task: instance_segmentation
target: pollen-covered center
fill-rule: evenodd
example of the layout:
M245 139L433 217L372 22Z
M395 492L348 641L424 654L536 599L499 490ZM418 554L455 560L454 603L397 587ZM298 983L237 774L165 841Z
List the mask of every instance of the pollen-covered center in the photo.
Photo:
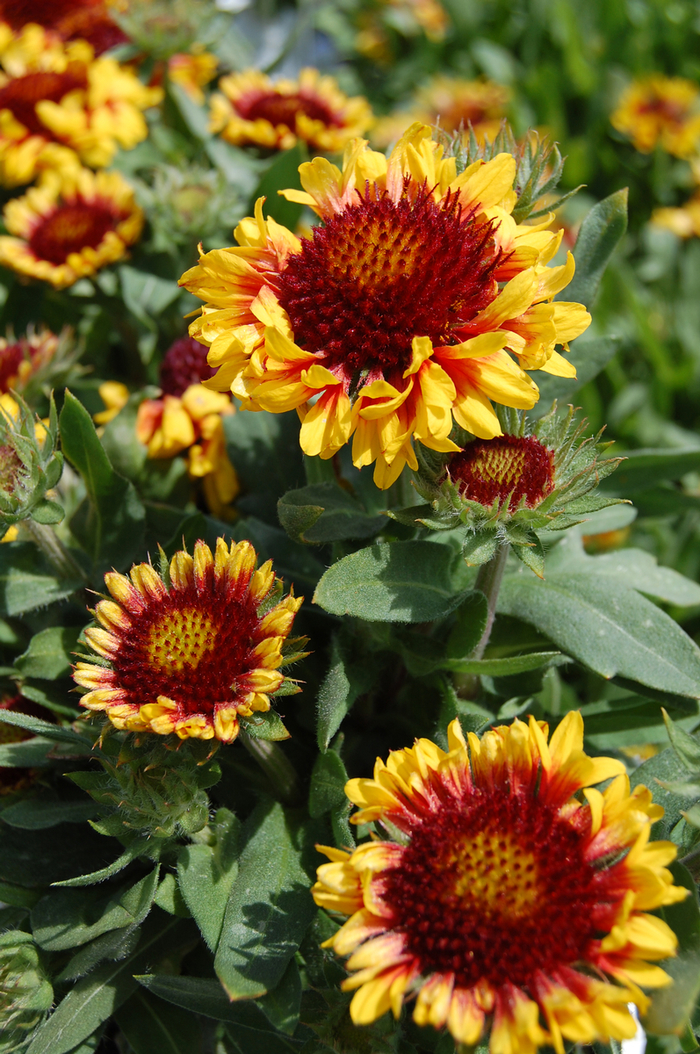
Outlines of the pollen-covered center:
M39 134L47 138L53 138L51 133L36 114L36 104L43 100L58 102L69 92L85 88L87 84L84 68L80 65L73 63L65 72L34 72L8 81L0 90L0 110L7 109L31 134Z
M512 512L524 498L526 507L532 508L541 503L554 487L554 453L533 437L505 435L489 440L476 440L450 460L448 468L451 478L457 482L464 497L490 506L497 499L502 502L509 498L509 508Z
M253 638L259 623L256 606L248 593L227 595L225 584L211 583L211 589L198 594L194 586L183 590L170 590L165 596L153 601L141 614L131 616L131 626L122 636L118 652L112 660L119 684L138 706L156 702L161 695L174 700L185 713L213 713L215 705L236 700L238 683L258 664L252 652L256 642Z
M342 123L327 104L320 98L302 93L297 93L288 95L275 92L264 93L260 92L245 95L234 103L236 109L242 118L249 121L266 120L275 127L282 126L291 129L295 128L297 116L302 114L313 120L319 121L329 127L340 127Z
M87 247L95 249L100 245L108 231L113 230L116 222L113 208L107 204L77 201L57 207L52 213L42 219L33 230L28 242L30 248L36 258L58 265L65 263L70 253L78 253Z
M302 239L302 251L291 256L279 280L278 298L289 315L296 344L318 354L327 367L341 370L349 381L362 371L386 373L398 368L402 370L410 363L413 337L428 336L434 345L457 343L456 331L496 297L498 289L492 274L499 260L490 223L476 223L450 195L438 203L426 188L413 200L403 198L395 202L372 186L359 201L314 230L313 239Z
M167 674L180 673L186 666L196 670L204 655L216 648L217 628L208 614L195 608L186 608L179 610L174 610L156 620L149 630L147 648L153 669L161 671Z
M394 916L393 928L404 934L408 951L418 959L421 974L454 972L456 986L470 987L483 978L498 986L508 982L525 986L538 969L546 973L585 959L591 941L598 937L624 893L615 883L615 871L598 871L584 859L590 823L578 824L528 795L512 795L505 787L475 792L466 800L449 800L413 831L410 843L404 849L400 864L384 873L377 885L382 901Z

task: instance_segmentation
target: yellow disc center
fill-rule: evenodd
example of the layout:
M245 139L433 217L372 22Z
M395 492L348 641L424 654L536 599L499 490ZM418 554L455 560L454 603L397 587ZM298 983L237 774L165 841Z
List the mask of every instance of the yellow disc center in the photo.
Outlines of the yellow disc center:
M165 613L159 617L149 629L146 644L147 655L153 667L167 674L179 673L186 667L195 668L199 665L205 655L213 651L216 645L218 631L209 615L195 608L185 608Z
M503 833L486 830L457 841L452 852L445 862L445 866L454 876L449 895L464 902L465 907L473 907L487 914L518 916L531 913L539 898L538 868L534 855Z

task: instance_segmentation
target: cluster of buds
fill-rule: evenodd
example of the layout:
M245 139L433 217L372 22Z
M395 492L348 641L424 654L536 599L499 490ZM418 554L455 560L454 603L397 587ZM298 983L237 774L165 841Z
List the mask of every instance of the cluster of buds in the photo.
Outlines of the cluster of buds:
M24 1049L30 1032L36 1028L50 1009L53 1001L53 990L43 966L40 952L30 934L18 929L14 929L0 935L0 1018L2 1022L2 1032L0 1036L0 1054L7 1054Z
M437 128L436 139L443 146L445 156L455 156L458 174L478 160L489 161L503 153L511 154L516 160L516 174L513 189L517 199L511 214L514 221L518 224L529 218L534 219L550 215L577 192L578 187L556 199L555 192L563 172L564 162L557 145L540 139L537 132L531 132L521 143L516 140L508 123L504 120L498 133L491 142L487 137L477 137L471 125L467 134L461 131L451 134Z
M490 440L473 439L459 452L446 457L418 447L419 469L414 485L426 504L391 514L403 522L439 530L467 527L462 552L469 565L481 565L492 558L500 544L510 544L516 555L539 576L543 575L544 553L537 531L565 529L581 522L584 517L621 500L593 493L599 481L614 471L621 459L598 457L609 444L600 443L601 434L581 439L587 422L575 423L573 407L566 416L557 415L555 403L550 412L536 423L530 432L525 416L513 410L499 408L505 434Z
M57 449L58 435L57 416L53 397L50 402L50 416L45 422L39 421L22 399L16 400L7 394L0 396L0 537L4 537L10 527L22 521L31 519L40 524L55 524L63 520L63 508L48 495L60 478L63 467L63 456Z
M136 839L143 840L144 855L158 857L166 841L176 837L192 835L204 828L209 820L209 800L205 790L219 781L220 766L212 759L218 745L196 740L175 743L151 736L110 734L108 725L103 734L99 756L103 772L74 772L68 776L101 806L101 817L90 824L101 834L118 839L128 845Z

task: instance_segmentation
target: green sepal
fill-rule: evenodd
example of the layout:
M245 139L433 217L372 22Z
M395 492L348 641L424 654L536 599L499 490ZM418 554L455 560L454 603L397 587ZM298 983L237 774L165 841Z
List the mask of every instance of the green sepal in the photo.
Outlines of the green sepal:
M243 731L256 738L264 740L279 741L290 739L290 734L284 725L279 715L273 709L266 712L257 712L249 718L240 718L240 724Z

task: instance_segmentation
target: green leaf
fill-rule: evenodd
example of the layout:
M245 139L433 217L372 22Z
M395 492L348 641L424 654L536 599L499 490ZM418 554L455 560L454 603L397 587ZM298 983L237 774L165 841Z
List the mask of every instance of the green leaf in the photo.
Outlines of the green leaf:
M92 746L92 740L76 732L72 728L56 724L16 711L0 710L0 722L16 726L34 734L59 742L63 742L80 747L87 745Z
M31 517L36 523L47 525L54 525L60 523L63 519L65 514L61 505L51 500L45 499L35 505L31 511Z
M113 850L112 845L87 827L82 829L78 839L74 826L60 825L40 831L22 830L11 826L0 821L0 881L32 888L45 887L104 861Z
M105 960L118 961L130 954L136 947L140 938L141 931L139 926L129 926L109 931L82 946L71 958L54 980L61 982L75 980L91 972L97 965Z
M549 411L552 401L565 402L579 389L597 376L614 356L620 346L620 341L614 338L601 337L589 339L580 338L572 342L570 352L565 355L566 360L576 369L576 378L562 378L539 371L533 371L532 378L536 383L540 393L539 401L527 415L533 418L539 418ZM568 294L571 285L564 291Z
M149 330L157 332L157 322L163 311L178 298L181 291L175 279L164 279L148 271L141 271L128 265L121 265L118 270L124 303L127 309Z
M252 193L257 181L259 165L251 156L244 151L236 148L219 137L207 139L204 144L206 152L212 162L230 184L236 187L240 194Z
M92 420L86 408L67 390L60 418L61 445L67 458L81 475L85 484L89 502L89 509L84 517L74 517L71 527L80 537L95 564L124 568L137 557L143 547L145 510L132 484L114 471L96 433Z
M126 1038L134 1054L197 1054L202 1045L202 1027L196 1016L182 1009L164 1003L144 990L138 990L115 1013L116 1022Z
M263 713L259 712L246 719L241 719L241 726L245 732L256 738L274 741L283 741L291 737L281 718L273 709Z
M446 615L463 601L468 569L449 546L425 541L401 541L392 543L378 543L342 558L327 570L318 584L313 601L330 613L338 615L351 615L370 621L406 622L428 622Z
M652 834L653 839L668 838L672 830L681 818L681 813L688 809L695 801L694 797L680 795L668 789L664 784L687 780L687 770L673 750L669 748L643 762L630 775L630 784L632 788L642 784L652 790L654 801L664 807L664 816L653 825Z
M49 893L39 901L32 911L32 923L35 941L45 950L58 951L82 945L111 930L140 924L150 909L157 885L159 867L155 867L151 873L129 888L106 892L99 890L81 891L63 890Z
M277 508L280 524L295 541L320 544L349 539L366 539L374 536L387 526L386 516L372 515L349 493L334 483L320 483L288 492L279 500Z
M672 448L670 449L638 449L624 452L625 459L612 476L601 482L601 489L625 495L647 490L655 483L670 480L678 480L687 473L700 470L700 448Z
M135 839L116 860L101 869L80 875L66 880L53 882L52 886L75 888L94 885L114 876L123 870L143 853L147 839Z
M566 536L549 555L547 565L548 573L566 571L602 576L608 582L616 582L623 587L633 588L644 594L681 606L700 605L700 585L671 568L660 566L653 555L643 550L630 548L590 557L584 550L580 535L571 533Z
M700 992L700 907L695 883L689 871L677 861L668 866L673 875L674 883L688 889L691 893L684 901L656 909L678 938L678 953L676 957L665 961L660 964L664 970L674 981L670 986L656 990L651 995L651 1006L642 1020L645 1030L654 1034L680 1033L688 1021Z
M41 893L35 890L30 890L4 882L0 882L0 901L6 904L16 907L31 908L37 901L41 897Z
M14 743L0 744L0 767L23 767L46 766L52 764L53 760L52 752L57 749L59 757L63 754L53 741L38 737L23 741Z
M17 616L66 598L85 584L80 578L71 579L59 578L43 556L32 543L11 542L0 545L0 615Z
M298 142L293 148L276 154L264 173L254 194L254 198L266 197L264 212L291 230L295 230L304 207L288 200L277 193L279 188L302 190L299 175L299 165L308 159L308 153L304 144Z
M253 831L240 857L238 878L231 891L215 961L216 972L232 1000L256 998L274 989L281 979L289 961L296 951L315 910L309 891L309 880L301 863L301 856L281 805L276 804L260 806L252 815L248 828Z
M302 991L302 986L300 974L296 961L292 957L281 980L276 987L258 1000L258 1005L272 1025L277 1029L289 1035L294 1033L299 1022Z
M486 624L488 612L488 606L486 598L483 593L476 591L468 595L458 609L454 626L448 638L445 654L448 659L467 659L482 637Z
M192 917L180 890L176 876L171 872L167 872L159 885L153 902L163 910L170 914L185 918Z
M236 469L243 492L236 505L244 515L252 515L277 525L277 500L293 486L302 483L304 479L303 461L298 441L299 422L295 414L274 414L266 412L239 411L235 414L224 416L223 422L229 456Z
M69 673L72 665L72 653L75 649L80 631L76 628L60 627L50 627L34 635L26 651L16 658L14 665L19 673L27 677L54 680Z
M3 810L2 815L3 822L24 829L37 830L53 827L61 823L82 823L94 817L99 808L95 802L87 802L83 799L70 801L40 797L23 799Z
M602 576L574 573L554 573L542 581L524 573L508 575L504 578L498 602L498 611L530 622L565 652L607 679L619 676L654 689L700 699L700 650L675 621L638 593Z
M330 667L317 693L317 739L320 751L325 751L357 697L369 689L372 682L372 671L366 665L350 662L346 659L339 636L334 635L331 640Z
M312 772L309 795L309 813L314 819L332 810L346 805L348 800L345 794L344 788L348 778L345 766L339 755L333 750L328 750L318 756Z
M228 809L219 809L210 826L215 836L214 845L194 844L183 847L178 857L177 868L179 889L201 932L210 950L215 951L219 941L229 896L238 873L238 862L240 823Z
M176 1006L217 1020L228 1021L238 1021L240 1008L247 1008L246 1004L240 1005L232 1004L220 982L214 978L205 978L164 974L141 974L135 979L150 992Z
M671 745L676 754L688 771L696 773L700 771L700 742L675 724L664 710L663 714Z
M178 944L178 929L184 923L169 916L150 919L144 928L137 949L125 959L115 963L106 963L98 967L74 986L43 1025L37 1030L26 1054L65 1054L92 1034L139 987L132 974L142 972L147 963L152 964Z
M557 300L581 303L590 308L605 269L614 251L626 232L628 192L626 188L615 192L594 206L582 222L574 251L576 271L572 282L554 298Z

